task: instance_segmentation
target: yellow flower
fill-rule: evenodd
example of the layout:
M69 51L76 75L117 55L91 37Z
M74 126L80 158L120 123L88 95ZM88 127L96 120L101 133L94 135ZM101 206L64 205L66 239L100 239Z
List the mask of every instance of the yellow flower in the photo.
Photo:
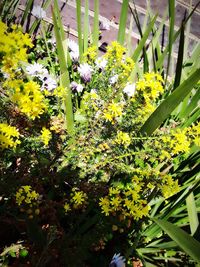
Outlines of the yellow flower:
M164 198L167 198L175 194L180 191L180 188L178 184L178 180L176 180L174 181L170 175L165 175L163 178L163 180L164 184L160 186L162 194Z
M185 153L189 152L190 146L190 141L189 141L187 136L186 135L186 130L182 129L177 129L173 131L172 132L172 139L170 141L170 147L172 148L172 152L175 154L182 153L180 152L185 152Z
M8 125L9 124L4 123L0 123L0 147L1 149L12 148L16 148L17 145L21 143L19 139L20 134L19 133L18 129L16 129L16 127Z
M18 67L21 61L27 61L27 48L33 46L32 42L28 34L23 34L22 32L22 28L21 28L17 26L12 26L12 30L8 32L7 27L4 23L0 21L0 52L1 56L2 54L2 58L1 60L3 65L2 67L2 71L8 74L12 75L13 73Z
M70 207L69 203L66 202L64 206L64 209L67 214L69 211L71 211L71 207Z
M28 204L29 208L32 204L36 204L39 198L39 194L34 190L32 190L31 186L27 186L29 185L25 186L21 186L18 191L17 191L15 196L16 198L16 202L20 207L23 204Z
M111 122L114 123L114 119L118 118L118 117L122 116L123 106L123 104L121 103L115 103L113 102L108 105L107 109L104 110L103 115L103 116L106 120Z
M84 203L87 199L87 195L82 191L79 191L73 190L73 196L71 200L71 202L77 205L77 207L78 207Z
M94 62L97 56L97 46L93 46L89 47L85 53L83 55L84 60L88 62L89 63Z
M114 41L107 47L107 51L105 55L105 58L109 60L110 62L115 63L115 62L117 63L121 63L123 56L126 51L127 50L116 41Z
M121 201L120 197L116 196L112 197L112 198L110 202L111 206L112 204L112 209L115 211L120 209Z
M105 213L105 216L109 216L110 212L111 212L110 203L109 199L107 197L103 197L101 198L100 199L99 204L102 210L102 213Z
M114 187L110 187L109 190L109 195L118 195L120 192L119 188Z
M164 92L164 89L162 85L163 80L159 73L145 73L142 79L139 80L136 84L136 89L139 93L143 95L146 102L153 100L154 100L159 97L160 94Z
M36 82L32 81L30 81L26 83L22 83L20 84L20 81L17 81L20 85L20 89L19 87L16 88L14 87L15 83L9 83L10 86L13 86L12 91L11 89L9 93L12 101L17 104L21 112L26 114L29 117L34 120L36 117L40 117L41 114L43 114L47 107L45 103L45 99L40 89L40 87Z
M46 146L48 146L50 139L51 141L52 136L51 132L45 127L43 127L41 133L40 138L45 145Z
M117 134L117 136L115 140L113 141L116 143L120 145L124 145L122 146L127 147L130 145L131 141L129 134L121 131L118 131Z

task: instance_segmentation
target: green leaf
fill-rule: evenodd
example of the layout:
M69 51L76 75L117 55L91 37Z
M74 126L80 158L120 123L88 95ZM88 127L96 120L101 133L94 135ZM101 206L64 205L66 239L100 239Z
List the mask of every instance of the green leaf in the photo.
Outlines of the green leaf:
M77 22L78 38L79 52L80 62L82 62L83 54L83 44L82 33L81 18L81 0L76 0L76 8Z
M184 231L178 227L167 221L158 219L153 219L157 225L158 224L171 238L171 239L175 241L179 246L182 249L196 261L199 263L200 263L200 242L199 242L188 234L188 233Z
M187 99L187 102L185 106L181 110L179 115L178 113L178 117L181 118L187 118L190 114L194 112L194 110L199 108L200 106L198 103L200 99L200 97L199 90L197 89L194 95L189 98L191 99Z
M58 56L60 67L61 76L60 78L61 82L61 86L65 87L66 92L65 99L65 113L66 117L67 129L70 134L73 134L74 130L74 123L73 116L72 103L70 85L69 74L67 64L67 57L65 53L65 50L63 46L62 26L63 25L57 25L62 22L57 18L57 17L55 13L52 8L53 21L54 23L54 28L56 40ZM56 12L58 15L57 4L55 6ZM56 3L57 0L55 0Z
M172 48L174 40L173 41L174 31L175 15L175 0L168 0L169 16L170 25L169 26L169 48L168 59L166 73L165 86L167 81L169 70L172 54Z
M84 52L86 52L88 47L88 43L89 29L89 4L88 0L85 0L85 7L84 22Z
M151 32L157 17L157 15L155 15L149 24L144 34L143 35L143 36L134 52L132 56L132 58L136 63L142 51L144 46L145 46L146 41L150 33Z
M129 1L127 0L123 0L121 10L119 26L117 41L122 45L124 44L126 28L127 17L128 13L128 7Z
M30 12L33 1L34 0L28 0L26 3L26 7L23 13L23 15L20 23L23 27L23 25L25 21L28 16L29 12Z
M99 0L95 0L94 3L94 19L93 34L93 45L98 47L99 35Z
M167 55L172 44L173 43L174 43L180 34L181 30L181 26L178 31L176 31L173 37L170 42L169 42L165 48L164 52L162 54L159 58L156 64L157 69L162 68L163 63L166 56ZM186 25L186 24L189 20L194 12L197 8L200 3L200 2L198 2L190 13L185 20L184 24ZM169 1L170 3L170 0Z
M194 196L194 194L192 193L187 197L186 201L188 213L189 220L190 224L191 233L193 236L196 231L198 227L199 223L198 216L197 212L196 207Z
M181 27L181 31L180 35L179 46L178 57L177 62L175 75L174 88L175 90L179 85L181 80L181 76L183 64L184 50L184 30L185 30L184 26L184 22L183 20Z
M200 109L196 109L198 110L191 116L187 119L183 125L183 127L188 127L189 126L194 122L199 119L200 115Z
M151 135L161 124L164 120L168 118L168 117L172 112L179 104L188 95L200 78L200 69L197 69L194 73L189 76L187 80L186 80L178 87L172 92L172 94L167 97L158 107L153 113L147 120L142 127L140 131L143 134Z

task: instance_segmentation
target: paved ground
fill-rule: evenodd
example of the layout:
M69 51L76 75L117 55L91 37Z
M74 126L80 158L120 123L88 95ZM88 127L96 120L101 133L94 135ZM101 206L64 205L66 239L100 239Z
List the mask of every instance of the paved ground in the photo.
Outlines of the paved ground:
M110 31L102 31L102 37L101 41L110 43L112 40L116 40L122 0L99 0L100 8L99 6L100 16L101 14L100 20L104 20L107 19L110 23ZM158 13L157 25L159 25L159 18L161 19L167 7L168 0L134 0L135 4L138 11L139 19L143 25L147 11L147 2L149 2L151 9L154 14ZM71 32L71 37L75 39L77 35L76 14L76 10L75 8L76 4L76 0L59 0L59 4L62 9L61 15L62 13L63 22L65 26L69 25ZM200 4L197 10L193 15L191 20L190 35L190 50L193 50L194 45L200 40ZM175 23L177 27L180 26L182 20L184 16L185 11L189 12L190 4L193 6L197 4L198 0L176 0L176 16ZM133 23L132 42L133 40L133 45L137 43L139 36L135 23ZM90 25L92 30L93 20L94 0L89 0L90 18ZM168 35L168 21L166 18L166 25L165 29L166 37L165 43ZM51 19L51 12L49 7L47 11L47 15L50 21ZM26 0L21 0L20 3L22 7L26 5ZM127 27L128 29L131 15L130 9L128 18ZM84 0L82 0L82 5L83 9L82 16L82 20L83 22L84 8ZM39 4L42 2L39 0L34 0L34 5ZM131 7L133 8L133 1L129 1Z

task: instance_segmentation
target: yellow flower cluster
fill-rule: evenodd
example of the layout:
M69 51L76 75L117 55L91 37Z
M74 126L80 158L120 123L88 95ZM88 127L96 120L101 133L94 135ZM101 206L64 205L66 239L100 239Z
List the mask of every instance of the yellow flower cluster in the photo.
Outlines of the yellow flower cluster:
M33 47L32 41L31 40L28 34L23 34L22 29L14 24L11 28L11 31L8 31L7 27L1 20L0 22L0 55L3 55L0 57L2 64L2 68L3 72L7 73L11 75L12 75L13 71L17 69L20 61L27 61L27 48L29 47Z
M97 57L97 46L92 46L90 47L89 47L85 53L83 55L84 60L89 63L90 63L90 64L94 62Z
M122 188L114 187L109 188L109 192L107 196L100 198L100 200L99 204L103 213L107 216L112 215L116 215L116 212L121 215L124 219L128 218L136 220L148 215L149 207L147 204L146 200L142 199L142 194L140 193L142 189L143 183L141 179L140 179L136 176L135 175L132 179L131 183L128 184Z
M82 191L77 189L78 188L73 188L71 194L70 193L71 198L70 201L65 203L64 205L64 209L66 213L72 210L72 208L77 209L83 208L86 204L87 198L88 198L86 194Z
M142 79L139 80L136 84L136 90L140 92L144 97L146 103L150 102L153 100L154 100L159 97L160 94L164 92L163 85L162 87L163 80L160 74L156 73L145 73Z
M107 51L105 55L105 58L110 62L121 63L121 62L123 58L124 53L125 55L126 49L122 46L116 41L113 41L110 46L107 47Z
M134 65L135 65L133 60L129 57L128 57L123 61L121 63L121 74L119 78L120 79L124 79L129 77L134 67Z
M123 108L123 104L121 103L117 103L113 102L111 103L110 103L106 109L105 109L103 113L103 118L104 116L105 120L110 122L114 124L115 120L120 117L122 116Z
M21 143L19 139L20 134L19 133L18 129L16 129L16 127L8 125L9 124L4 123L0 123L0 147L1 149L12 148L16 148L17 145Z
M179 129L179 128L173 131L172 132L172 137L170 141L171 141L170 147L172 148L172 152L175 154L178 154L182 152L185 153L189 152L190 148L190 142L186 134L186 129Z
M47 107L46 103L45 102L45 98L40 89L40 87L37 83L33 81L28 81L30 82L18 84L21 86L14 87L10 89L12 89L10 92L10 97L13 102L17 104L21 112L26 114L27 116L33 120L37 117L40 117L41 114L43 114ZM14 83L10 83L10 85L18 85Z
M110 46L107 47L107 51L104 57L108 62L106 69L112 74L114 70L116 74L119 75L118 78L118 83L128 82L127 81L127 79L130 75L134 67L134 62L131 58L126 56L126 49L117 42L115 41L113 42L112 42Z
M40 138L42 142L43 142L45 146L48 146L50 139L51 141L52 135L50 130L49 130L45 127L43 127L41 133Z
M36 204L39 199L39 194L34 190L32 190L32 187L27 185L25 186L21 186L17 192L16 193L16 202L19 206L23 205L33 207L31 206Z
M176 155L181 153L185 153L189 152L190 148L190 142L189 135L187 135L187 127L186 129L182 129L178 128L176 129L172 129L170 133L168 135L164 135L162 138L162 140L166 147L168 147L173 154Z
M137 112L137 117L136 121L140 122L140 123L145 121L154 111L156 107L155 102L155 101L164 91L162 84L163 80L159 73L147 73L145 74L144 74L143 78L136 82L136 92L133 99L132 100L133 104L135 102L136 104L140 103L141 105L138 107Z
M178 184L178 180L175 180L175 182L171 176L171 175L166 174L168 175L164 175L160 177L162 178L162 183L164 184L159 185L159 187L161 190L162 194L164 198L167 198L177 193L178 191L179 193L180 188Z
M116 143L120 145L124 145L122 146L127 147L129 146L131 142L131 138L130 138L129 134L121 131L118 131L117 134L117 136L115 140L113 141Z

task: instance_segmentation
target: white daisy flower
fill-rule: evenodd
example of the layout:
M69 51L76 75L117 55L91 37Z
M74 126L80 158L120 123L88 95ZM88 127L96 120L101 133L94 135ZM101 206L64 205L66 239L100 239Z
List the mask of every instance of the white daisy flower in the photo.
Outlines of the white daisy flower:
M80 67L78 67L78 71L82 79L85 83L90 81L91 79L93 69L92 68L89 64L85 63L84 64L80 64Z
M103 57L100 57L96 59L95 63L96 65L99 69L104 70L106 66L108 61Z
M117 74L113 76L109 79L110 84L115 84L116 83L118 79L118 75Z
M79 51L72 51L70 52L69 52L71 60L74 62L78 62L79 58Z
M83 86L82 85L75 82L72 82L70 85L71 89L78 92L79 93L81 93L83 90Z
M128 83L123 90L124 93L128 95L126 96L132 97L134 95L135 91L135 83L131 84Z
M31 76L34 76L39 77L45 75L49 74L48 73L47 69L41 64L34 62L34 63L27 66L26 66L25 70L26 68L26 73Z
M37 18L39 19L43 19L46 18L46 12L41 6L37 5L38 6L34 6L32 10L32 14Z
M78 44L74 41L72 40L68 40L68 48L71 53L71 51L74 52L78 52L79 50Z
M42 89L47 89L48 91L52 91L57 87L57 83L56 80L49 75L43 78L43 82Z

